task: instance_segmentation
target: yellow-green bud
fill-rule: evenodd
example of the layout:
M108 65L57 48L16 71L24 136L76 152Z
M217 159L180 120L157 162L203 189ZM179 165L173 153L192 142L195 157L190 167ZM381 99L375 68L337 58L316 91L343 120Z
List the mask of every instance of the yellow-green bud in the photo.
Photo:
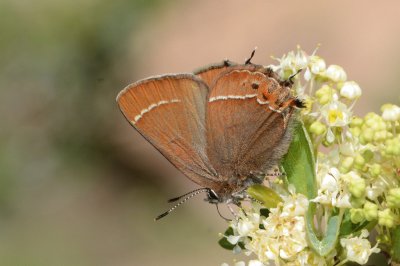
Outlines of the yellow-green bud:
M378 142L381 141L385 140L388 136L388 132L385 130L379 130L381 131L376 131L374 135L373 140Z
M351 196L350 201L351 205L355 208L360 208L364 205L366 201L365 197L356 198L353 196Z
M376 177L380 175L381 173L381 169L382 169L381 165L377 164L373 164L370 168L369 171L372 176L372 177Z
M360 140L362 144L365 144L372 141L374 137L374 131L370 128L367 128L363 129L360 136Z
M385 141L385 147L384 151L386 155L399 156L400 154L400 138L392 138L394 139L389 139Z
M349 130L352 134L353 136L358 137L359 137L361 133L361 129L358 127L352 127L354 128L349 128Z
M327 128L326 125L325 125L318 121L313 122L310 126L310 132L316 135L322 135L326 132Z
M367 162L368 162L374 157L374 153L370 150L369 149L365 150L362 154L362 155L366 161Z
M391 189L390 189L386 199L389 207L396 208L400 208L400 188L393 188Z
M390 228L394 226L396 217L394 213L389 209L386 209L382 211L378 211L378 221L379 225L388 227Z
M354 161L354 164L360 168L360 169L364 166L366 162L363 156L359 154L357 154Z
M350 171L352 167L354 162L354 158L352 157L345 157L342 161L340 165L339 169L342 173L346 173Z
M371 221L377 219L378 215L378 206L375 204L369 201L365 201L367 202L364 205L364 209L363 207L365 219L368 221Z
M322 87L315 92L315 96L317 97L318 101L321 105L324 105L328 103L332 100L333 95L335 91L329 86L327 85L323 85Z
M350 192L355 198L359 198L365 195L366 187L366 183L364 179L359 176L356 172L352 171L342 176L348 185L348 188Z
M356 224L359 223L363 222L365 219L363 209L357 208L358 209L354 208L350 209L350 216L352 223Z
M359 117L353 117L350 123L350 127L361 127L361 126L363 123L363 119L362 119Z

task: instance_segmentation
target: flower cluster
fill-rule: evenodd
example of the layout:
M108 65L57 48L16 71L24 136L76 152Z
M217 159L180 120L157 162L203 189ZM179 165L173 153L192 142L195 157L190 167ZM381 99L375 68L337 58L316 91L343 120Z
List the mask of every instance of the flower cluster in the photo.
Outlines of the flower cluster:
M257 260L251 260L248 265L268 265L273 262L276 266L283 265L289 265L293 266L302 265L317 265L321 266L328 265L325 260L328 258L323 258L314 253L308 246L305 231L305 221L304 216L308 206L308 200L303 194L291 194L287 196L283 196L283 201L275 208L271 208L267 217L260 214L261 206L257 203L252 204L251 208L239 210L237 219L230 222L230 226L233 230L233 234L226 237L227 241L235 246L234 250L236 253L240 251L242 245L247 255L254 254L257 256ZM234 265L245 265L245 262L238 262ZM329 257L332 261L334 253Z
M278 59L279 64L271 67L285 80L302 69L302 74L295 77L293 89L295 94L305 102L306 106L299 116L308 132L316 159L316 180L318 188L317 196L309 200L302 195L293 192L281 196L284 200L275 208L271 208L268 217L261 216L259 203L253 203L251 209L239 211L238 218L229 224L234 233L226 238L235 247L237 252L243 247L246 255L254 254L257 258L248 265L268 265L273 262L277 265L338 265L350 261L365 264L371 254L383 251L388 254L393 254L393 231L400 226L400 107L393 104L386 104L382 106L380 114L371 112L362 117L353 114L353 107L362 93L360 86L356 82L347 79L347 75L343 68L337 65L327 65L323 59L315 54L308 55L299 48ZM310 247L305 226L305 212L310 202L317 205L316 220L323 221L338 213L343 215L341 222L336 248L322 257ZM376 231L376 239L368 238L371 231ZM326 222L320 225L322 229L327 226Z

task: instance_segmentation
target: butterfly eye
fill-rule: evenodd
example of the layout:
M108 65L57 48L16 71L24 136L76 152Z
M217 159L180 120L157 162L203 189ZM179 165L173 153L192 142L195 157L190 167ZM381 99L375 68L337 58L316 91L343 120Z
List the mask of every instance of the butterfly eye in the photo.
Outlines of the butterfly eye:
M219 198L215 191L211 189L209 189L208 192L208 198L210 202L218 202L219 200Z

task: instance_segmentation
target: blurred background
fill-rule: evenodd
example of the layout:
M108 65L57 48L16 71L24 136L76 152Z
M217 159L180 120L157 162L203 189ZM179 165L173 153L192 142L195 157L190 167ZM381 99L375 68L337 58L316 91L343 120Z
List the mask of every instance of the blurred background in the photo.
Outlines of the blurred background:
M165 201L197 187L175 169L133 130L120 113L115 102L116 94L129 83L151 75L175 72L188 72L198 67L227 58L242 63L254 47L258 47L253 63L272 64L271 55L279 57L299 45L310 54L320 42L319 54L330 64L338 64L344 67L350 80L356 80L363 89L363 95L354 111L361 115L370 110L377 111L385 101L399 104L400 32L399 1L389 1L379 5L361 1L328 1L204 0L200 1L122 0L85 0L79 1L55 0L0 0L0 261L0 265L73 265L77 266L128 265L216 265L232 261L233 255L218 246L219 233L225 230L226 224L218 215L214 207L204 202L202 197L195 198L161 221L153 222L154 217L170 207Z

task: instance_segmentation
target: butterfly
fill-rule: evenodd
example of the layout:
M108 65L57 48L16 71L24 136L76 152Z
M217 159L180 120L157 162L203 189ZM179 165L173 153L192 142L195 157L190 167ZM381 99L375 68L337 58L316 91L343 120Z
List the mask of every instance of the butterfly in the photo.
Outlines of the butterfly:
M207 192L207 201L211 203L237 203L244 198L246 188L254 184L262 183L266 172L276 166L287 151L291 140L291 129L296 117L295 110L304 107L303 102L291 94L292 79L282 80L271 68L250 63L253 54L244 64L237 64L228 60L199 69L193 73L183 74L170 74L150 77L136 82L123 89L117 96L117 102L123 114L132 126L186 176L202 188L171 200L185 199L173 208L156 219L164 216L189 198L202 192Z

